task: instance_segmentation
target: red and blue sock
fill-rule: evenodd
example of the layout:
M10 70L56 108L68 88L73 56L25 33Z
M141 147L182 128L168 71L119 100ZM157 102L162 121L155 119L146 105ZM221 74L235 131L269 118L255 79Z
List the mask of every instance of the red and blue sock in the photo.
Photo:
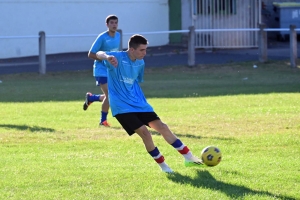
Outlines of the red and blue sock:
M187 159L191 157L192 155L188 147L184 145L181 141L182 140L177 139L174 143L171 144L175 149Z
M157 147L155 147L155 149L149 152L148 153L150 154L160 167L163 172L169 173L173 173L173 171L166 163L164 158L161 154Z
M164 162L165 160L163 156L162 154L161 156L161 154L157 147L155 147L155 149L149 152L148 152L158 164L160 164Z

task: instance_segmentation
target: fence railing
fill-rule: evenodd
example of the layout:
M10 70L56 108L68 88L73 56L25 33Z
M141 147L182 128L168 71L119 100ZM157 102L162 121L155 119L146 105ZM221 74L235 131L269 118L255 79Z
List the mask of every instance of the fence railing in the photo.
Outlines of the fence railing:
M226 29L197 29L196 30L194 26L190 26L188 30L177 30L165 31L143 32L138 33L142 35L153 34L188 33L188 59L187 64L190 68L195 66L195 36L196 32L214 32L219 31L217 32L228 31L258 31L258 60L261 62L267 62L268 59L267 54L267 32L272 31L285 31L289 32L290 40L290 61L292 69L297 67L297 31L300 31L300 29L297 29L295 25L292 25L288 28L268 28L263 24L259 24L259 28L248 28ZM33 35L31 36L0 36L0 39L9 39L32 38L39 38L39 74L46 74L46 38L79 37L95 37L99 35L95 34L85 34L63 35L46 35L44 31L40 31L38 36ZM121 40L120 49L123 49L122 44L122 35L132 35L137 33L122 33L122 30L118 30L121 34Z

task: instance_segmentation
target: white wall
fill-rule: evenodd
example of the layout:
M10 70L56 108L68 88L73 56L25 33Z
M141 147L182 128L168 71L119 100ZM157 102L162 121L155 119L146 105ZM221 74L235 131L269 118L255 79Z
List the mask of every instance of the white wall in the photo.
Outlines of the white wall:
M181 5L182 5L181 9L182 15L182 30L188 30L190 25L191 26L194 25L193 23L191 9L191 4L192 0L181 0Z
M88 51L94 40L99 33L106 30L105 19L108 14L116 14L119 18L119 29L122 29L123 33L134 33L158 31L164 31L169 30L169 15L168 0L0 0L0 59L5 58L20 57L38 55L38 35L39 31L45 31L46 35L46 53L50 54ZM169 41L168 34L145 34L150 46L166 45ZM49 37L52 35L75 35L78 34L87 34L93 36L79 37ZM1 36L36 36L36 38L6 39L1 38ZM130 35L123 35L123 48L127 48L127 42Z

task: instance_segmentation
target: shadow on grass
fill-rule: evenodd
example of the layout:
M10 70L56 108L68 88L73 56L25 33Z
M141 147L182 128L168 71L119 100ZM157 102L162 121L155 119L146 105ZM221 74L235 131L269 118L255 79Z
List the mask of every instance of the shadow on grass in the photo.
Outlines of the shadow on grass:
M178 173L168 174L167 177L172 181L179 184L189 184L195 187L200 188L204 188L219 191L226 194L229 198L234 199L239 199L249 195L256 195L265 196L278 199L291 200L295 200L295 198L274 194L269 192L253 190L244 186L239 186L231 184L216 180L208 171L199 171L201 170L197 171L197 176L194 178L190 178L192 177L182 175Z
M181 138L186 137L184 138L200 139L206 138L219 140L230 141L236 141L236 139L232 137L207 137L199 136L188 134L182 134L174 133L177 137ZM148 129L151 134L154 135L161 135L161 134L155 131Z
M21 131L38 132L55 132L55 129L50 128L46 128L37 126L19 125L9 124L0 124L0 128L13 129L19 130Z
M180 134L174 133L176 136L180 137L184 137L197 139L201 139L204 137L201 136L197 136L189 134ZM154 135L161 135L161 134L153 130L148 129L151 134Z

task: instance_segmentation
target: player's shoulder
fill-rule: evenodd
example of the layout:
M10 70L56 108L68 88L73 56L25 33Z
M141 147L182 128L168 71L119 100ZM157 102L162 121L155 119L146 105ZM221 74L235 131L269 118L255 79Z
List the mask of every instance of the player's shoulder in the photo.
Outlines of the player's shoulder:
M108 31L105 31L101 33L98 35L98 38L106 38L108 35Z

